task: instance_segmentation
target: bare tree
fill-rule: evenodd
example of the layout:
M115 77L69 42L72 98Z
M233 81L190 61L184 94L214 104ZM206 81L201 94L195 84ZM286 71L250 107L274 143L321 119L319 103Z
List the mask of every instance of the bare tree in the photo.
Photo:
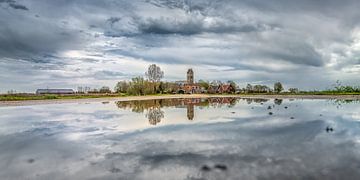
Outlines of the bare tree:
M158 82L163 78L164 74L163 70L162 72L161 69L161 68L155 64L153 64L148 67L148 71L145 74L147 77L149 81L154 82Z
M145 74L149 81L153 83L154 85L154 90L156 93L156 83L160 81L163 77L164 76L164 72L162 71L160 67L155 64L153 64L149 66L147 72L145 72Z

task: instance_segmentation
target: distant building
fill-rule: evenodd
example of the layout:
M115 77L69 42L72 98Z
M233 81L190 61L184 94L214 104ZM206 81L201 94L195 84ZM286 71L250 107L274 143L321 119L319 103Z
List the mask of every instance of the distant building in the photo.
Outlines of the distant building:
M210 85L208 88L207 92L211 94L213 94L218 93L219 86L218 85L214 86L216 85Z
M74 90L72 89L37 89L36 92L36 94L75 94Z
M194 73L192 69L188 69L187 74L187 83L190 84L194 84Z
M187 84L181 89L183 89L185 93L192 94L197 93L201 93L201 87L197 84Z
M233 87L231 85L227 84L222 84L224 85L220 85L218 89L218 93L230 93L235 92L235 88L234 90Z
M187 74L187 80L185 81L177 81L176 83L178 84L179 88L178 93L188 93L186 94L201 93L202 91L201 87L198 83L194 83L194 73L192 69L188 69Z
M210 85L207 91L208 93L212 93L213 94L218 93L222 94L223 93L231 93L235 92L235 88L234 90L233 87L229 84L223 84L219 85L215 85L217 86L211 85Z

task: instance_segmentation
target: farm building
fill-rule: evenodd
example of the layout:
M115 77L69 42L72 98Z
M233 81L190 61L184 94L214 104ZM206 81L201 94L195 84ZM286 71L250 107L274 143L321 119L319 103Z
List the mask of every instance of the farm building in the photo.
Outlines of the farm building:
M210 85L207 91L209 93L213 94L218 93L222 94L225 93L231 93L235 92L235 88L234 90L233 87L231 85L227 84L222 84L220 85L215 85L217 86Z
M203 91L198 83L194 83L194 73L192 69L189 69L187 72L187 80L185 81L178 81L177 80L179 87L178 93L187 93L189 94L200 93Z
M71 89L37 89L36 92L36 94L74 94L75 92Z

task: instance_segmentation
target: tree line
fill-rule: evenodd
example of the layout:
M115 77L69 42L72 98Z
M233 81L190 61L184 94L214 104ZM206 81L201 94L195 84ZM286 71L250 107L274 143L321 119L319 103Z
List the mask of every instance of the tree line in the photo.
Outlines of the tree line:
M178 84L174 82L165 82L160 80L164 77L164 73L160 67L155 64L150 65L145 73L145 78L141 76L135 77L128 81L124 80L117 83L115 87L115 92L130 95L138 95L161 94L172 94L176 93L179 88ZM211 86L216 87L220 85L227 84L231 86L231 93L280 93L284 90L283 85L279 82L275 82L273 89L265 85L253 85L249 84L244 88L240 89L234 81L220 82L222 81L211 81L211 82L203 80L199 80L197 84L203 89L208 90ZM290 88L289 92L293 93L297 93L299 90L296 88Z
M253 85L248 83L244 88L240 88L234 81L226 81L224 82L215 80L213 81L199 80L196 84L206 91L202 91L202 93L211 93L208 91L212 87L218 87L222 85L230 85L231 93L244 94L260 93L267 94L279 93L300 94L314 94L319 95L323 94L327 95L336 94L360 94L360 86L354 86L344 85L338 80L334 86L330 89L323 90L301 91L297 88L293 87L284 92L284 87L281 82L275 82L272 88L266 85L258 84ZM153 64L150 65L145 73L144 72L145 76L139 76L135 77L130 80L124 80L117 82L117 83L114 89L114 92L125 95L139 95L162 94L173 94L178 93L179 89L179 84L175 82L168 82L160 81L164 78L164 73L158 65ZM96 88L92 89L86 86L84 87L78 87L76 94L109 94L113 93L109 86L103 86L97 89ZM21 93L14 90L7 91L7 95L30 95L33 93Z

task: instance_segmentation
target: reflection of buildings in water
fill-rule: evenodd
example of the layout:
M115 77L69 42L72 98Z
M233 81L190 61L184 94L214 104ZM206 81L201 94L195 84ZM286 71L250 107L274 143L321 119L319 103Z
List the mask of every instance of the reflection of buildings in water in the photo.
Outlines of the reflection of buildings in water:
M187 105L187 114L188 120L193 120L194 116L194 105L189 105L191 104Z
M117 108L126 109L131 109L131 111L138 113L142 113L146 112L145 116L149 121L150 125L156 125L161 122L161 119L164 118L164 111L161 110L161 108L166 107L187 108L187 120L194 120L195 114L195 106L204 107L208 107L219 108L226 104L229 108L233 106L237 103L237 99L232 97L220 97L218 98L210 98L206 99L196 98L172 99L161 99L153 100L131 101L122 101L116 102Z

